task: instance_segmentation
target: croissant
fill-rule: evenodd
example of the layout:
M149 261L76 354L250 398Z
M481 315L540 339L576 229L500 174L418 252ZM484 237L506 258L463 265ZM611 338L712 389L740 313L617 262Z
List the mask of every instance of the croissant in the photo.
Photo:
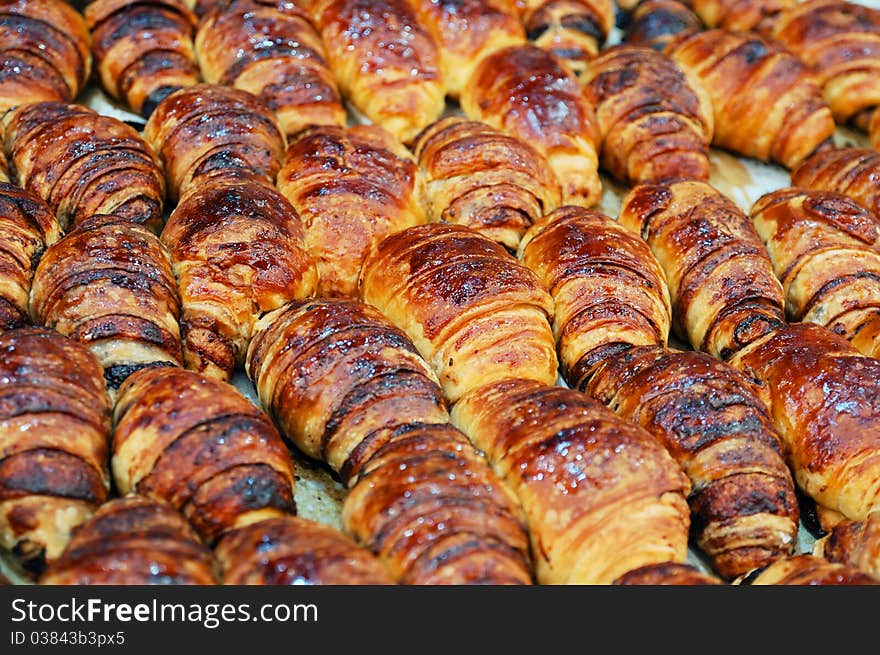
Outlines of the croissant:
M278 122L270 109L259 99L247 92L217 85L202 84L177 91L160 102L149 118L144 129L144 137L152 145L164 165L170 197L175 200L183 196L189 189L198 187L202 178L217 174L223 174L230 169L250 172L273 183L281 164L285 146L285 139Z
M128 377L120 388L114 412L112 468L116 487L122 495L131 493L166 502L182 513L206 543L212 543L225 531L266 518L294 512L294 471L289 452L276 429L266 415L233 387L190 371L154 367L140 370Z
M314 261L305 249L303 230L296 212L280 193L258 176L227 174L206 179L181 200L168 220L160 238L170 252L180 298L184 361L188 368L228 382L236 367L242 364L254 324L261 314L279 307L289 301L312 295L317 285L317 271Z
M6 184L10 183L10 176L9 165L2 145L5 140L3 134L3 129L2 122L0 122L0 183Z
M780 15L785 14L785 10L794 6L800 0L686 0L707 27L712 28L722 28L733 31L747 32L754 30L765 34L771 32Z
M638 185L624 198L618 220L622 225L645 238L666 274L673 308L674 327L679 337L689 341L694 348L724 359L751 342L785 323L783 290L773 271L769 257L747 216L729 199L705 182L692 180L680 180L663 183Z
M414 0L413 4L420 20L431 34L438 47L440 67L446 94L457 99L477 64L482 57L507 46L525 44L525 30L509 0Z
M820 557L856 568L880 580L880 512L873 512L863 521L851 521L847 520L840 523L827 535L816 542L815 549L815 554Z
M194 85L199 82L199 71L193 47L193 38L197 18L181 0L93 0L85 9L85 18L92 35L92 50L100 83L106 92L136 113L149 116L159 102L177 89Z
M400 141L407 143L444 111L446 82L443 77L440 51L436 40L421 20L408 0L315 0L312 4L313 18L321 33L331 68L343 93L357 109L373 122L385 128Z
M588 61L596 55L614 27L615 21L615 8L612 0L525 0L526 9L523 18L528 38L537 46L557 56L575 74L582 73Z
M476 387L509 378L526 378L553 385L557 378L557 361L552 331L549 322L553 314L553 301L532 272L520 264L499 245L464 227L434 223L408 229L385 239L364 263L361 274L361 292L365 301L379 308L391 321L404 330L434 370L441 382L447 399L452 403Z
M36 269L30 296L30 314L35 323L51 328L87 346L97 357L103 367L109 389L113 394L124 379L137 369L149 366L176 366L182 363L178 320L179 302L169 256L161 242L145 228L111 215L96 215L80 224L59 241L48 248Z
M188 8L195 13L196 16L201 19L215 10L222 11L228 4L230 0L183 0Z
M597 204L601 195L596 144L600 141L598 127L593 109L585 99L577 80L554 55L533 46L511 46L484 57L463 90L460 99L462 109L470 119L482 121L530 144L546 157L551 168L562 185L563 199L566 203L590 206Z
M713 132L712 105L700 82L691 75L682 71L671 59L649 48L625 45L608 48L589 63L583 77L585 97L595 109L601 135L600 158L602 166L618 179L629 185L677 177L684 177L708 181L710 172L709 149Z
M880 216L880 187L876 184L880 176L880 153L874 150L853 148L841 148L824 150L815 154L791 172L792 186L819 191L837 192L847 196L869 210L876 216Z
M784 452L768 411L750 381L733 368L704 354L641 346L601 362L585 391L624 418L642 426L663 444L689 477L694 491L688 499L692 514L692 533L696 543L711 561L714 569L728 580L791 553L797 537L799 510L792 479L784 458Z
M697 585L712 585L721 584L720 580L709 575L703 573L693 566L676 562L666 562L664 563L647 565L629 572L614 581L614 585L651 585L655 586L664 585L690 586Z
M466 226L515 252L525 231L545 213L554 209L562 202L560 185L544 157L526 142L506 134L486 124L457 117L446 117L434 123L423 131L415 141L413 149L426 178L427 198L433 220Z
M100 365L87 349L55 332L38 328L21 328L0 333L0 459L0 546L11 552L20 565L31 574L39 574L46 564L60 555L72 533L108 496L110 481L108 470L110 422L110 405Z
M742 580L739 584L760 585L868 585L879 584L876 580L852 567L842 564L829 562L824 559L807 554L777 560L765 568L757 570Z
M828 145L835 129L833 115L823 99L820 88L812 71L779 43L758 35L716 30L684 33L667 45L665 52L675 60L684 71L698 78L709 95L714 111L714 145L764 161L773 161L791 170L819 148Z
M215 553L225 585L298 585L303 584L326 585L381 585L394 583L389 573L374 556L334 529L316 522L289 516L268 519L241 527L226 533L216 546Z
M530 582L527 542L516 503L464 436L448 424L448 414L437 379L408 339L371 306L348 300L316 300L294 303L262 318L248 351L246 368L265 407L285 434L307 455L325 460L351 488L343 508L343 522L348 531L383 560L396 580L409 584L488 582L493 584Z
M671 323L670 301L664 273L644 241L599 212L578 207L562 207L551 213L527 232L520 247L519 260L536 274L553 298L555 306L553 328L558 350L562 375L570 387L582 390L596 365L604 359L636 345L666 345Z
M136 496L113 499L101 506L91 519L80 527L59 559L51 565L40 579L40 583L46 585L207 585L216 584L215 563L211 551L203 544L184 518L167 504Z
M687 551L689 519L685 497L691 485L665 449L645 431L623 420L579 392L528 380L508 380L485 386L464 397L452 408L452 422L468 435L476 447L485 452L494 469L521 500L527 519L538 581L543 584L609 584L627 571L647 565L670 561L684 562Z
M423 177L409 152L386 131L376 126L359 126L351 128L321 127L306 130L291 143L277 182L278 188L295 208L303 223L306 247L316 261L319 273L318 295L329 297L354 297L357 292L357 278L364 258L384 237L408 227L426 222Z
M772 35L815 71L826 100L838 122L842 123L864 114L863 123L874 108L880 105L880 10L841 0L809 0L799 3L788 3L788 7L780 13L773 27Z
M793 323L778 330L736 354L730 362L763 385L764 400L770 409L777 431L785 445L789 464L797 481L806 494L822 506L853 520L863 520L880 507L880 360L862 355L843 338L824 328L810 323Z
M46 247L60 238L60 227L54 215L49 208L39 197L6 183L0 183L0 331L22 326L28 322L28 301L34 270Z
M625 16L623 41L634 45L647 46L662 52L668 43L684 31L703 29L702 22L685 3L675 0L642 0Z
M303 10L294 3L274 0L233 0L220 11L212 12L200 22L195 45L202 71L207 82L233 86L259 96L276 114L286 135L293 135L309 125L345 125L346 114L336 82L328 67L321 38Z
M757 231L769 253L776 274L783 284L788 318L793 321L807 321L825 326L847 339L862 353L880 358L880 220L849 198L832 192L791 189L781 189L763 196L753 206L751 215Z
M0 53L2 57L4 73L0 78L0 115L18 105L47 101L69 102L75 99L88 80L91 69L90 35L82 16L64 0L4 0L0 9Z
M113 117L101 115L83 106L47 102L22 106L7 113L3 120L5 125L5 148L15 170L18 184L42 197L54 211L62 227L76 226L96 213L113 214L157 231L161 228L165 190L163 176L156 156L150 147L132 127Z

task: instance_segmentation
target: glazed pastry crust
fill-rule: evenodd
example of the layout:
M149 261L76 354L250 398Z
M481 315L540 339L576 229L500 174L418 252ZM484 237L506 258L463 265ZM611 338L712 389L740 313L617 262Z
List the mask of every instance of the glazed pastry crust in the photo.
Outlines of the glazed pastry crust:
M876 216L880 216L880 188L877 184L877 180L880 176L880 152L868 149L850 148L827 149L817 153L805 161L791 173L792 186L819 191L837 192L847 196L869 210ZM880 126L880 122L875 119L875 124Z
M707 27L724 29L743 32L756 31L766 34L771 32L781 13L797 4L798 0L685 0L693 9Z
M835 526L831 533L818 540L815 546L814 554L832 561L856 568L880 580L880 512L873 512L863 521L844 521Z
M615 20L615 8L612 0L524 0L525 8L523 20L529 40L539 47L558 57L575 74L582 73L590 59L596 56L613 28Z
M837 563L833 563L812 555L805 554L778 560L762 570L744 579L740 584L761 585L868 585L879 584L876 580L852 567Z
M722 583L719 579L703 573L694 566L673 562L648 565L629 572L614 581L614 585L650 585L654 586L663 585L687 586L702 585L713 585Z
M692 30L701 30L703 26L702 22L691 9L679 0L641 0L626 16L624 26L624 41L629 44L649 47L662 52L667 44L682 32Z

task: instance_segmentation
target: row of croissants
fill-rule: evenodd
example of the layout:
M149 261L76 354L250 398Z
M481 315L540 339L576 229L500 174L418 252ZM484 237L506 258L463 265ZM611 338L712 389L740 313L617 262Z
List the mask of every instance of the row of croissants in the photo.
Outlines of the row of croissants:
M79 12L60 0L1 0L3 182L0 186L0 544L34 580L49 584L358 584L871 584L880 574L880 151L833 145L836 123L870 130L880 61L878 13L847 2L643 1L626 15L634 43L602 49L614 17L612 4L598 1L232 0L186 6L174 0L96 0ZM709 183L711 144L790 168L792 186L763 195L747 213ZM328 467L347 488L340 530L296 516L291 446ZM143 130L74 103L94 69L106 92L147 119ZM615 220L598 211L600 167L630 188ZM811 554L797 552L801 514L822 535ZM261 408L228 383L239 369L252 380ZM343 99L374 124L348 126ZM687 563L689 543L707 560L711 575ZM447 97L459 101L464 116L441 116ZM671 334L694 350L670 348Z

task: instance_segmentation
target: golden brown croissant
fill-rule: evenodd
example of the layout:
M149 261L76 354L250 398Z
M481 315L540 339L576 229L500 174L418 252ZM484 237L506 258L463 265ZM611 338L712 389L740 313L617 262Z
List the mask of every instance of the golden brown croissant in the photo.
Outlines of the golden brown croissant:
M54 215L49 208L39 197L6 183L0 183L0 332L26 324L28 320L28 302L34 270L46 247L60 238L60 227Z
M728 30L744 32L755 30L766 34L772 31L773 26L781 13L796 4L799 0L686 0L707 27L712 28L723 28Z
M3 145L5 141L3 134L4 130L3 129L2 122L0 122L0 183L10 183L10 171L8 162Z
M744 346L784 323L784 298L781 285L774 275L769 257L747 216L729 199L704 181L681 180L664 183L638 185L622 202L619 223L644 237L666 273L673 308L674 326L680 338L688 340L694 348L725 359Z
M151 365L176 366L182 363L178 318L179 302L169 255L159 239L143 227L109 215L96 215L82 223L46 251L35 272L30 299L30 314L35 323L44 325L86 345L97 357L103 367L109 389L114 393L123 380L135 370Z
M869 133L872 147L875 150L880 150L880 111L875 110L872 114L869 126Z
M880 216L880 186L877 181L880 177L880 152L868 149L850 148L824 150L815 154L791 172L792 185L796 187L821 191L829 191L844 194L872 212L876 216Z
M764 400L770 409L776 428L786 447L788 462L800 487L819 504L850 519L863 520L873 511L880 509L880 360L862 355L845 340L823 327L808 323L794 323L778 330L736 354L730 363L762 383Z
M394 583L388 571L373 555L333 528L315 522L291 516L265 520L232 530L224 535L214 550L225 585L385 585Z
M684 33L668 44L665 51L682 69L698 78L709 95L714 111L714 144L749 157L778 163L790 169L795 167L820 147L829 144L835 129L833 115L824 101L814 73L780 44L759 35L717 30Z
M684 586L721 584L721 580L703 573L691 565L674 562L665 563L648 565L629 572L614 581L614 585L671 585Z
M768 412L750 381L735 369L702 353L640 346L601 362L585 391L626 419L642 426L662 443L689 476L694 490L688 500L692 511L692 533L696 543L711 560L714 568L723 578L733 578L791 553L797 538L799 510L792 479L784 458L784 452Z
M213 11L200 22L195 45L203 75L207 82L233 86L258 96L275 112L285 133L290 136L310 125L345 125L346 115L336 83L325 61L324 45L303 9L291 2L280 0L233 0L220 11Z
M485 386L461 399L453 408L452 419L486 455L496 471L520 499L527 518L538 581L543 584L609 584L628 571L650 564L672 561L683 562L687 551L689 514L685 498L691 485L665 449L647 432L618 418L604 407L576 391L527 380L508 380Z
M531 144L545 157L562 186L563 199L567 204L594 206L601 198L601 184L598 174L597 145L600 138L594 110L584 97L578 81L555 56L532 45L508 47L483 58L462 92L460 100L462 109L469 118L485 122Z
M361 265L368 252L387 236L408 227L426 222L423 177L409 152L387 132L377 126L357 126L352 128L320 127L304 131L291 144L277 182L278 188L295 208L303 223L306 247L317 263L319 274L318 295L328 297L354 297L357 291L357 280Z
M780 13L772 28L772 35L815 71L826 100L838 122L842 123L855 118L864 112L865 117L880 104L880 10L841 0L809 0L799 3L789 3L789 7Z
M217 85L202 84L177 91L163 100L152 113L144 129L144 137L153 147L163 163L168 185L169 196L174 199L182 197L190 187L197 187L203 178L216 174L223 174L229 169L251 172L273 183L281 164L285 146L285 138L276 118L264 102L247 92Z
M514 251L526 230L544 214L556 208L562 202L560 185L544 157L526 142L506 134L486 124L457 117L446 117L432 124L417 137L413 149L426 178L427 198L433 220L466 226Z
M557 361L552 331L548 320L553 316L553 300L530 270L519 264L503 247L465 227L433 223L412 228L386 238L364 262L361 275L361 291L364 300L380 309L391 321L404 330L434 370L443 385L445 396L452 402L479 386L507 378L524 378L552 384L557 380Z
M506 46L525 44L525 30L509 0L414 0L413 4L421 21L432 35L439 49L439 61L446 94L454 98L458 97L481 58Z
M262 318L248 352L247 369L261 400L286 436L308 455L325 460L352 488L344 506L343 519L348 531L382 558L397 580L408 583L529 582L527 541L514 500L463 435L449 425L446 405L436 378L403 332L393 327L376 309L362 303L345 300L316 300L292 304Z
M880 512L874 511L863 521L854 521L846 520L840 523L827 535L816 542L815 549L815 554L830 561L844 564L858 569L880 580Z
M22 328L0 333L0 448L0 546L10 551L26 571L37 574L61 553L75 528L89 517L97 506L106 500L111 485L108 471L110 422L110 403L100 365L87 349L53 331L36 328Z
M624 41L634 45L647 46L660 51L664 50L665 46L679 34L689 30L700 30L703 26L700 20L686 4L677 0L642 0L626 15L624 25Z
M112 97L121 101L134 112L148 116L162 99L177 89L197 84L200 79L193 46L193 39L197 18L181 0L93 0L85 9L85 17L92 36L92 48L98 76L105 91Z
M615 20L615 8L612 0L525 0L526 9L523 15L523 20L529 40L539 47L555 55L575 74L581 74L590 60L596 55L605 42L614 26Z
M263 313L273 310L292 300L311 296L315 291L318 275L314 260L305 249L303 230L295 210L278 191L262 178L248 174L236 175L230 172L223 176L213 176L203 181L181 200L168 220L160 238L170 252L181 302L181 325L185 367L228 382L236 367L242 365L254 324Z
M785 292L787 314L791 321L806 321L825 326L847 339L862 353L880 358L880 219L845 196L833 192L804 190L788 188L766 194L753 205L751 216L758 233L764 243Z
M664 273L644 241L599 212L578 207L562 207L551 213L527 232L520 247L519 260L535 273L553 297L555 306L553 329L557 343L562 375L571 387L582 390L596 365L603 359L636 345L666 345L671 323L670 301Z
M401 141L408 143L426 126L439 117L445 106L444 100L446 84L443 77L440 53L436 40L418 16L409 0L314 0L311 8L315 22L321 33L331 68L343 93L358 110L374 123L379 124Z
M132 127L115 118L99 114L84 106L47 102L21 106L4 116L5 132L5 148L16 174L18 184L42 197L54 211L62 227L66 229L100 213L112 214L143 225L154 231L161 229L165 191L163 176L155 153Z
M625 45L608 48L589 63L582 78L585 96L595 109L601 136L600 156L602 166L618 179L629 185L678 177L708 180L710 172L709 149L713 132L712 105L700 82L691 75L683 71L668 57L649 48Z
M130 375L120 389L114 412L112 469L116 486L121 495L133 493L168 503L184 515L207 543L212 543L224 531L263 519L294 512L294 469L289 452L277 430L266 415L232 386L185 370L153 367Z
M186 584L207 585L216 584L216 566L212 554L182 516L167 504L133 495L112 500L101 506L91 519L79 528L62 555L40 578L40 583L46 585L179 585Z
M74 100L88 80L91 68L90 35L82 16L64 0L3 0L0 4L0 51L3 63L0 78L0 116L9 108L24 104L46 101L70 102Z
M833 563L812 555L805 554L778 560L765 568L760 569L745 577L738 584L759 585L876 585L878 581L852 567L837 563Z

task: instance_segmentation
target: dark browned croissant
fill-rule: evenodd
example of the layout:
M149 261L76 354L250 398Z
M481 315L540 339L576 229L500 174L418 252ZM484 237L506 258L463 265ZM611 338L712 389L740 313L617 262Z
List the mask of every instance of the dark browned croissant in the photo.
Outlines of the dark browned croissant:
M113 117L101 115L84 106L47 102L22 106L6 114L3 120L5 125L5 148L16 174L18 184L42 197L54 211L64 229L80 223L95 214L111 213L158 232L163 221L164 180L155 153L132 127Z
M91 69L90 36L83 17L64 0L1 0L0 5L0 54L3 63L0 72L0 115L10 108L24 104L45 101L72 102L88 81Z
M385 130L376 126L356 126L351 128L317 127L301 133L289 147L283 168L278 176L278 188L296 209L303 222L306 247L317 263L320 279L317 294L324 297L355 297L357 292L357 279L364 257L385 237L408 227L426 222L424 180L411 154Z
M648 565L629 572L614 581L614 585L673 585L684 586L721 584L720 580L703 573L693 566L674 562Z
M154 148L164 165L169 194L174 199L184 196L190 187L197 187L203 178L216 174L224 174L229 169L251 172L273 183L281 164L285 146L284 135L275 116L262 100L244 91L216 85L201 84L177 91L163 100L152 113L144 129L144 136Z
M634 45L647 46L660 51L664 50L665 46L679 34L685 31L702 29L702 22L685 3L676 0L642 0L625 16L624 29L624 41Z
M409 142L426 126L438 118L444 109L445 83L438 44L418 15L409 0L315 0L311 5L312 16L321 33L331 68L345 96L369 119L385 128L400 141Z
M784 323L784 298L781 285L774 275L769 257L749 218L729 199L704 181L681 180L664 183L638 185L630 192L622 203L619 220L622 225L645 238L666 273L673 308L674 326L678 335L691 343L694 348L725 359L744 346Z
M780 44L758 35L716 29L702 32L686 32L668 44L665 51L685 70L698 78L709 95L714 111L714 144L743 155L765 161L772 161L790 169L795 167L820 147L829 144L835 129L833 116L823 97L813 72Z
M880 360L862 355L843 338L824 328L810 323L795 323L779 329L736 354L730 362L761 383L765 402L770 409L776 428L786 447L788 462L800 487L819 504L847 518L861 520L880 508Z
M46 247L59 239L61 230L58 222L48 206L37 196L6 183L0 183L0 331L20 326L28 322L28 310L29 296L34 270Z
M659 442L642 429L620 419L604 407L576 391L525 380L508 380L485 386L461 399L452 410L452 419L486 455L496 471L519 497L527 517L538 582L545 584L609 584L628 571L650 564L685 560L690 516L684 496L691 490L687 478Z
M791 321L807 321L823 325L847 339L862 353L880 358L880 219L845 196L833 192L790 189L777 190L761 197L752 208L751 216L758 233L764 243L785 292L787 314Z
M202 72L207 82L233 86L258 96L275 112L285 133L290 136L311 125L345 125L346 115L336 83L325 61L325 53L321 38L301 6L284 0L231 0L222 10L211 12L200 22L195 44Z
M713 132L713 115L711 102L698 79L683 71L670 58L647 47L620 45L605 50L589 63L582 78L585 96L595 109L601 136L600 164L618 179L629 185L677 177L708 180L710 171L709 150Z
M578 207L563 207L551 213L527 232L520 247L519 260L534 272L553 297L555 306L553 329L557 343L562 375L571 387L582 390L596 365L604 359L636 345L666 345L671 323L670 301L664 273L644 241L599 212Z
M85 344L97 357L104 369L104 375L112 393L132 371L151 365L176 366L182 363L178 318L179 302L169 255L159 239L143 227L115 216L97 215L81 223L46 251L35 272L30 299L30 314L35 323L44 325Z
M200 79L193 46L193 38L197 19L182 0L93 0L85 7L85 17L92 36L92 48L98 76L105 91L112 97L121 101L134 112L148 116L162 99L179 88L195 85Z
M254 324L262 314L277 308L292 300L308 297L314 293L318 281L315 262L305 249L303 229L296 211L275 188L258 176L230 174L206 178L179 202L160 236L170 253L180 296L184 362L186 367L228 382L236 366L242 365Z
M772 28L772 35L815 71L826 100L838 122L842 123L854 119L866 126L868 116L880 103L880 10L843 0L808 0L798 3L790 2L788 7L780 13Z
M821 558L805 554L778 560L765 568L760 569L745 577L739 584L756 585L870 585L878 584L878 581L852 567L842 564L829 562Z
M750 381L735 369L702 353L676 351L653 347L639 347L602 361L585 391L623 417L644 427L666 447L690 478L694 490L689 499L692 515L692 532L696 543L711 560L714 568L723 578L734 578L792 552L797 538L799 511L794 485L784 458L784 452L768 412Z
M23 328L0 333L0 449L0 546L9 551L27 572L36 574L61 554L73 530L87 519L108 496L110 481L108 470L110 422L110 403L100 365L87 348L52 331L36 328Z
M447 117L436 122L424 130L415 141L413 149L426 178L427 199L433 220L466 226L514 251L526 230L544 214L556 208L561 203L561 191L559 183L543 156L527 143L480 122L456 117Z
M325 460L352 487L343 509L343 523L359 542L378 554L398 581L412 584L445 583L529 583L527 540L514 499L460 432L449 426L446 406L435 377L407 337L367 304L343 300L317 300L292 304L262 318L248 352L247 369L262 402L287 437L308 455Z
M570 70L576 74L582 73L590 59L595 56L606 40L614 26L615 18L615 8L612 0L524 0L525 10L522 17L529 40L539 47L553 54L563 61Z
M534 274L515 260L502 246L465 227L433 223L408 229L385 239L364 263L361 274L361 291L364 300L380 309L392 322L405 331L436 373L450 402L482 385L509 378L526 378L553 385L557 378L557 359L552 331L548 320L553 316L553 301Z
M134 495L115 499L101 506L91 519L79 528L62 555L39 580L42 585L175 585L190 584L205 585L216 584L216 566L212 554L182 516L167 504Z
M829 191L844 194L872 212L876 216L880 216L880 185L876 184L880 176L880 153L875 150L854 148L841 148L820 151L805 161L791 173L792 186L821 191Z
M184 369L153 368L139 370L130 376L120 388L114 412L114 423L112 468L116 487L122 495L133 493L166 502L181 512L207 543L213 543L224 531L264 519L294 512L294 470L290 455L277 430L266 415L232 386Z
M846 520L840 523L827 535L816 542L815 549L815 554L830 561L844 564L858 569L880 580L880 512L874 511L864 521L856 521Z
M227 532L216 546L215 552L224 585L382 585L394 583L388 571L373 555L333 528L315 522L292 516L265 519Z
M582 90L574 74L567 70L557 57L533 45L506 47L482 59L463 90L460 100L462 109L469 118L485 122L529 143L544 155L561 184L564 203L594 206L600 200L602 188L598 173L598 154L599 132L594 110L583 96Z
M708 28L723 28L728 30L744 32L754 30L764 33L770 33L781 12L795 5L798 0L684 0L691 6L702 21Z
M439 49L439 62L446 94L454 98L458 97L481 58L506 46L525 43L525 30L509 0L412 0L420 20L432 35Z
M880 112L875 110L872 114L872 116L869 127L870 138L872 147L876 150L880 149Z

